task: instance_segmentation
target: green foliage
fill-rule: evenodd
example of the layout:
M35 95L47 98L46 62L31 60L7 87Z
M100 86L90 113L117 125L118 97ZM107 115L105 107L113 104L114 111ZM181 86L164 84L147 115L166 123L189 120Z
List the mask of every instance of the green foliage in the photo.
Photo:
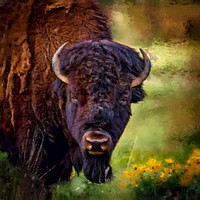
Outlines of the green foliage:
M61 183L57 184L52 187L53 197L52 195L52 200L66 200L64 199L75 200L77 199L82 200L94 200L98 199L100 200L109 199L107 200L117 199L120 197L121 200L130 199L130 193L126 193L121 190L120 189L116 183L118 182L116 180L108 182L105 184L96 184L92 183L85 179L85 178L82 173L79 177L75 177L70 181L72 182L65 183Z
M1 193L0 193L1 195L12 188L12 184L16 185L17 183L17 176L16 171L11 165L8 160L8 157L6 153L0 153L0 181L1 189Z
M179 176L173 176L168 179L168 181L163 184L162 185L155 181L156 180L151 178L153 177L143 178L140 179L140 184L136 187L132 188L134 196L134 198L140 200L140 199L157 200L169 198L172 198L176 193L178 188L177 187L177 186L179 182ZM129 189L131 189L130 186Z
M139 199L157 199L158 197L157 185L154 178L153 180L152 177L146 177L148 178L141 177L139 187L136 187L135 190L135 197L137 197Z
M185 191L186 191L186 194L185 195L189 197L193 197L195 199L200 199L200 174L196 176L192 181L189 186Z

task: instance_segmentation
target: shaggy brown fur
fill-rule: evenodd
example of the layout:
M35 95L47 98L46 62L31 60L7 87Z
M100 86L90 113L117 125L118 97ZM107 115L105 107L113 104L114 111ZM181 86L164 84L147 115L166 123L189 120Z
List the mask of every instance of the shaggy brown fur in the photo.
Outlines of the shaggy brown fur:
M44 138L46 132L53 141L51 145L55 144L56 138L50 133L59 128L60 122L58 110L52 106L50 86L55 78L51 64L51 59L57 48L63 43L68 41L69 45L85 40L98 38L105 39L111 39L110 33L106 23L106 19L98 7L95 2L89 0L78 3L74 1L42 1L44 0L36 1L32 0L26 1L13 1L4 1L0 6L0 14L1 12L0 25L1 40L0 71L0 129L1 149L8 151L13 160L19 154L20 159L28 166L29 170L34 173L38 173L41 160L45 160L42 156ZM44 169L39 173L46 174L51 168L55 168L55 163L43 163ZM64 143L65 149L60 157L64 156L68 148ZM69 169L65 176L68 177L71 173ZM56 152L53 151L54 157L59 157ZM19 152L14 153L13 147ZM52 126L57 128L49 128Z
M143 62L135 51L129 48L111 41L111 35L107 24L107 20L95 2L91 0L80 1L72 0L62 0L58 1L48 0L22 0L18 1L12 0L0 4L0 76L0 149L8 152L11 160L24 164L32 173L37 174L39 178L47 184L51 184L61 179L69 179L73 164L78 172L83 168L86 177L94 182L102 182L111 177L111 168L105 172L109 164L111 153L127 123L130 115L130 102L137 102L145 96L141 86L131 89L130 84L133 78L143 70ZM83 130L91 128L93 123L93 128L104 129L112 135L112 142L110 154L103 157L94 158L84 153L82 145ZM67 41L69 46L61 55L61 72L65 75L69 75L70 84L68 85L57 79L52 69L51 60L57 48ZM71 91L75 92L82 107L87 104L86 109L81 109L77 112L76 104L67 104ZM124 107L117 103L125 89L130 94L128 104ZM103 106L104 112L99 112L98 105ZM106 97L111 99L114 104L105 101Z

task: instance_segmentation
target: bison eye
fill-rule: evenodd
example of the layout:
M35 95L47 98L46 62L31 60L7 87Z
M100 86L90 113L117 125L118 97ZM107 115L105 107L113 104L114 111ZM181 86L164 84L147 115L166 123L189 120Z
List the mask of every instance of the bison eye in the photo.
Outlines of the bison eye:
M126 105L128 101L128 94L125 94L121 96L120 101L121 104Z
M70 96L70 101L72 102L77 101L77 99L73 93L71 91Z

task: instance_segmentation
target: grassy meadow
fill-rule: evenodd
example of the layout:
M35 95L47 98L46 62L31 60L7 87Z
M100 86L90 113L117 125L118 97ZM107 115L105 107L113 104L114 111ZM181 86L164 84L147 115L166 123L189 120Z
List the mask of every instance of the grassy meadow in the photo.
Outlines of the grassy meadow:
M81 200L108 199L127 199L200 199L200 150L200 102L200 55L199 51L200 43L200 5L198 1L186 0L178 0L174 1L166 0L161 1L157 0L122 0L104 1L100 1L107 11L110 19L109 21L112 31L114 40L132 47L139 51L139 48L143 48L148 54L152 63L152 69L150 77L144 83L144 88L146 92L146 98L141 102L132 105L132 115L126 129L113 153L111 164L113 168L113 180L105 184L93 184L86 180L83 174L77 175L75 171L70 182L64 182L53 185L50 189L52 193L48 195L46 189L41 189L36 182L31 182L20 169L13 168L9 163L5 153L0 153L0 199L8 200L17 199L23 200L28 199L50 199L54 200L77 199Z

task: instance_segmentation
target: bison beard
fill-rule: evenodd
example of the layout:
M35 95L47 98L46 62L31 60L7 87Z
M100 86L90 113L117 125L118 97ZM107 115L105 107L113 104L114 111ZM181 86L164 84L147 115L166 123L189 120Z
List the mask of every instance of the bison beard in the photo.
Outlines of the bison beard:
M112 169L109 163L110 162L110 158L109 155L98 156L94 156L90 155L86 152L84 152L83 167L83 171L85 175L91 182L102 183L106 182L106 180L110 179L112 175Z

